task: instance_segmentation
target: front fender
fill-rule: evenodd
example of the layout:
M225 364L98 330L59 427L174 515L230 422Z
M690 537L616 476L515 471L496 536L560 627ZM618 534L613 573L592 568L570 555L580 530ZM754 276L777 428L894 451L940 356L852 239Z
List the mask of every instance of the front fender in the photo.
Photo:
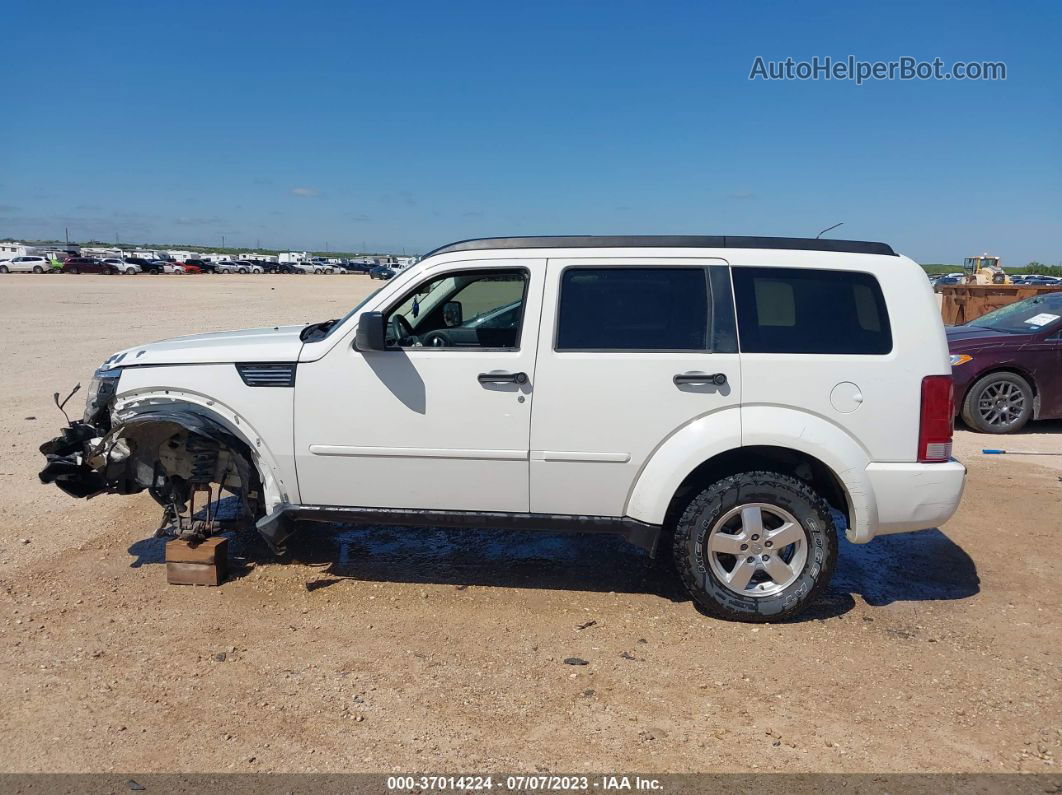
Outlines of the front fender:
M220 402L195 393L171 390L160 393L142 392L121 394L112 414L115 428L162 422L173 422L194 433L232 443L248 457L250 464L256 468L262 490L263 506L267 513L279 505L293 501L297 495L290 494L285 486L277 460L259 434L248 424L246 419Z

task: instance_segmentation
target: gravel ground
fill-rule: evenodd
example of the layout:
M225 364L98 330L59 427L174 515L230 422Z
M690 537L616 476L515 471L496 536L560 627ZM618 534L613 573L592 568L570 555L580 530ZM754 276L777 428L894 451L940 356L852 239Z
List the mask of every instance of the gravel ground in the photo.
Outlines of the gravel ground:
M323 319L343 312L371 287L366 277L185 277L7 276L0 281L0 329L3 335L0 434L0 673L7 694L0 720L0 771L647 771L1053 771L1062 740L1059 532L1062 458L982 457L980 447L1006 446L1062 452L1062 423L1045 423L1004 442L960 430L956 449L971 471L960 513L942 529L880 539L865 547L843 543L838 570L828 594L800 622L755 627L706 619L637 549L604 537L377 528L309 530L294 544L292 564L275 564L254 537L233 542L237 577L218 589L165 586L161 542L152 537L160 512L148 496L74 501L35 479L42 460L35 448L62 424L50 393L67 390L113 351L145 340L225 328Z

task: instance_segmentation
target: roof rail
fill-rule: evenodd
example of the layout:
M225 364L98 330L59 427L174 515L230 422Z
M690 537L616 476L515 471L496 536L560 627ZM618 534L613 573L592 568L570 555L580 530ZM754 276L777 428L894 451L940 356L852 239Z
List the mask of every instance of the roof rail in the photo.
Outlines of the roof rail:
M461 251L533 248L731 248L810 250L847 253L874 254L896 256L895 251L886 243L828 239L743 236L706 236L650 235L646 236L528 236L470 239L447 244L428 253L424 257Z

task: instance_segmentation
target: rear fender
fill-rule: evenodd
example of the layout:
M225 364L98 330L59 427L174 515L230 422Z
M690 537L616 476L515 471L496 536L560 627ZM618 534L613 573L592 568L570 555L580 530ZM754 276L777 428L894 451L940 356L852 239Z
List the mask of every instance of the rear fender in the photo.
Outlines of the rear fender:
M870 461L869 455L851 435L822 417L797 410L771 406L743 406L724 410L699 418L676 431L654 452L634 483L625 510L627 516L652 524L663 524L672 500L685 479L700 466L718 455L745 446L763 446L796 450L816 459L831 470L844 488L850 521L846 536L853 542L869 541L878 522L877 506L866 469Z

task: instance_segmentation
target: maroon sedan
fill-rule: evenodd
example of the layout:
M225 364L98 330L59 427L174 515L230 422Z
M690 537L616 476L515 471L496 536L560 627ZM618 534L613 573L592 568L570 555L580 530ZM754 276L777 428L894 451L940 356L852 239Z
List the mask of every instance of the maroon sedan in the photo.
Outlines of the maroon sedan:
M987 433L1010 433L1019 430L1030 420L1062 418L1062 291L1041 295L999 308L964 325L947 328L957 407L962 418L972 429Z
M111 269L110 266L104 265L100 259L92 257L69 257L63 264L61 270L65 273L79 274L80 273L109 273Z

